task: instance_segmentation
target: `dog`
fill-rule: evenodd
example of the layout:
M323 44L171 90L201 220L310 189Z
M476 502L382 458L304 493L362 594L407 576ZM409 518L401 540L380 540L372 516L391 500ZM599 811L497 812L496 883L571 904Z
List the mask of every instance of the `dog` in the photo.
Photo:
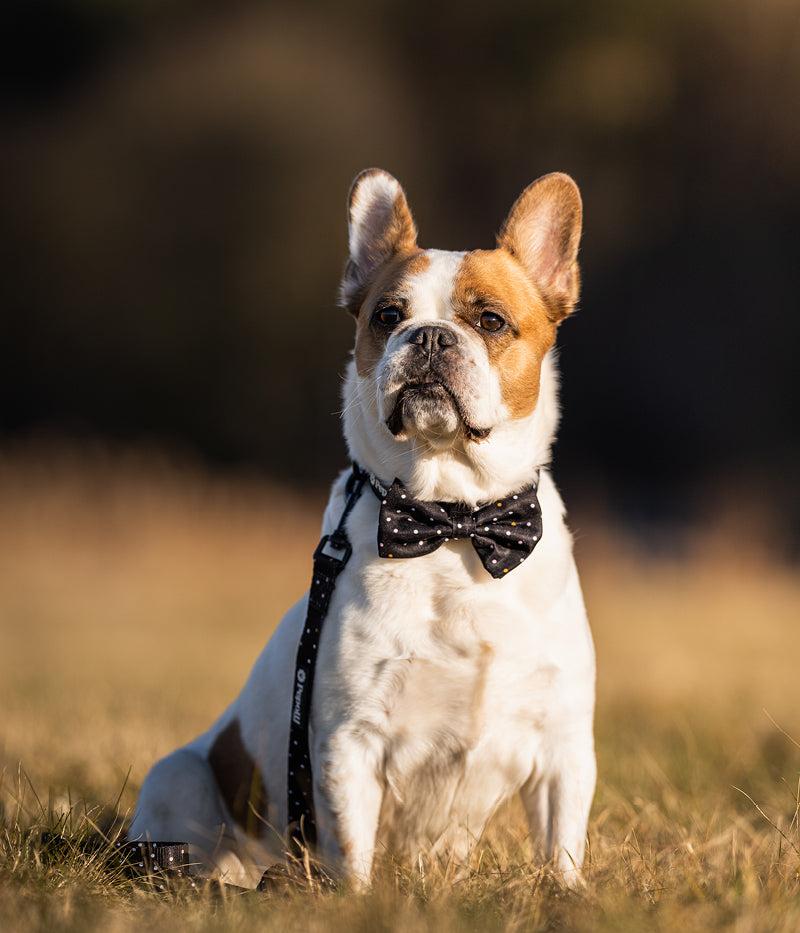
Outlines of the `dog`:
M335 585L319 640L308 733L319 860L358 888L369 885L376 851L414 858L421 852L465 863L491 816L509 797L520 794L538 855L569 884L578 884L596 775L593 733L595 666L592 642L562 502L547 467L559 415L554 344L558 325L574 308L579 290L578 251L583 209L577 185L565 174L547 174L524 190L502 226L495 249L455 252L420 248L404 191L392 175L374 168L357 176L349 196L349 255L341 285L341 304L356 320L355 346L344 386L344 434L353 461L368 479L357 501L347 504L351 473L343 473L333 485L322 528L329 536L342 518L352 555ZM207 732L154 765L141 789L128 838L185 840L200 871L245 886L256 886L264 869L286 854L289 725L306 675L292 675L308 606L308 595L289 610L254 666L240 695ZM435 537L414 553L413 520L392 506L406 502L420 511L423 532L442 518ZM502 512L521 501L527 511L508 522L507 545L486 537Z

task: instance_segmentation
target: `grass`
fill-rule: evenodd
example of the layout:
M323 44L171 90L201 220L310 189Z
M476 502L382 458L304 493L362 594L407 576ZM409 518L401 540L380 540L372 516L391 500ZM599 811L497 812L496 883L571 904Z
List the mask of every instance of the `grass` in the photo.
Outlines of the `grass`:
M793 931L800 928L800 830L797 825L800 766L800 579L758 547L733 552L711 538L693 540L680 558L652 560L607 530L579 529L578 555L599 656L597 734L599 782L590 825L585 891L565 893L529 859L519 810L513 804L494 827L469 877L456 877L448 865L383 866L369 895L292 888L272 897L201 887L160 891L119 873L111 844L128 818L145 771L156 758L205 728L237 691L281 613L305 588L323 502L303 504L287 492L244 477L226 482L149 457L29 452L0 461L0 930L246 929L459 931L464 930L679 930ZM284 529L299 518L303 533L287 544ZM111 842L87 851L100 829Z

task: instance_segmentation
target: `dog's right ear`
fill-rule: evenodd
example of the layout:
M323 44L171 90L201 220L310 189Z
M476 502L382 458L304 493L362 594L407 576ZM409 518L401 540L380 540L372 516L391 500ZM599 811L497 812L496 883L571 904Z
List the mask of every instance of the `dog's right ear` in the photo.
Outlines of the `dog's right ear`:
M361 172L356 178L350 190L348 211L349 257L344 273L340 291L340 304L356 316L371 279L380 267L396 256L413 251L416 247L417 231L402 188L395 178L385 171L373 168Z

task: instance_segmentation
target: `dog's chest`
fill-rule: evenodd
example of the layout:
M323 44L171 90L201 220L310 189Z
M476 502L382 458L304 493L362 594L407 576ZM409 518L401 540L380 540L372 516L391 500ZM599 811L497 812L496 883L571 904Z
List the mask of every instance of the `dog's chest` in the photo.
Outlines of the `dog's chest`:
M385 662L386 679L384 696L387 780L397 785L407 779L418 769L440 771L456 764L477 742L484 725L483 701L487 684L491 650L486 644L467 654L453 654L449 657L428 658L412 657Z
M500 585L507 596L515 588L495 582L484 588L445 589L422 585L419 580L394 592L395 599L370 599L348 614L342 634L335 678L342 691L336 726L359 730L380 741L385 782L402 801L470 782L470 774L487 775L494 768L503 787L527 776L545 709L540 702L552 668L531 634L531 619L518 599L497 600Z

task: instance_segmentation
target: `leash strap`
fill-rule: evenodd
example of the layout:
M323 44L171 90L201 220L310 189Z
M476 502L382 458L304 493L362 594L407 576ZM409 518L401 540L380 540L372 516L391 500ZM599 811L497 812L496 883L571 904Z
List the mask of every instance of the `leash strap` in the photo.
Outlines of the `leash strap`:
M310 757L308 728L319 638L338 576L351 556L351 546L345 530L346 522L360 495L368 474L355 464L346 486L347 499L344 511L336 529L332 534L323 536L314 554L312 583L310 588L306 618L297 649L289 738L287 787L288 844L294 854L299 854L307 847L316 844L316 826L313 799L313 780Z
M156 875L167 872L174 873L180 876L190 874L189 848L188 843L165 841L138 841L134 842L116 842L119 864L135 874Z

